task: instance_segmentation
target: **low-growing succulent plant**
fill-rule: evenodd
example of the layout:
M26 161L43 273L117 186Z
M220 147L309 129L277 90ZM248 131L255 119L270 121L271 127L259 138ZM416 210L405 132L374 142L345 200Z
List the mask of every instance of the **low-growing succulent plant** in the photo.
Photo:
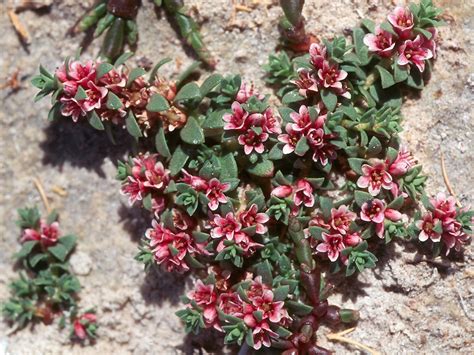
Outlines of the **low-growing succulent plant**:
M23 328L31 322L41 321L46 324L51 324L55 318L60 318L59 325L64 326L68 317L70 319L72 328L71 339L90 342L94 339L97 327L95 318L90 318L91 311L87 311L84 315L77 316L78 300L78 294L81 287L78 279L71 273L68 262L69 257L76 244L76 237L72 235L62 235L59 228L58 215L55 211L51 212L46 219L41 218L39 210L35 208L18 209L19 217L17 223L23 231L20 239L21 249L15 255L16 262L21 266L20 277L10 283L11 295L10 299L3 304L2 309L5 319L10 322L17 328Z
M353 323L358 319L358 312L328 304L331 287L325 280L322 273L342 271L348 276L376 266L376 249L395 239L429 242L435 254L461 248L472 233L472 212L455 206L455 200L442 194L430 199L424 191L426 178L416 160L400 141L402 88L422 89L436 54L436 32L439 10L428 0L422 0L419 5L396 9L380 27L365 19L362 28L353 29L351 42L340 36L320 44L311 44L306 55L291 58L287 53L272 55L266 68L268 81L277 91L283 105L276 109L269 104L269 98L237 76L211 75L200 83L180 80L175 84L159 78L153 70L148 81L143 80L145 73L142 69L129 70L120 59L115 65L97 62L68 62L53 75L44 70L33 82L41 89L39 97L53 93L53 112L77 119L87 119L95 127L101 129L111 121L124 126L142 143L140 153L119 164L117 177L122 183L121 191L133 205L149 210L155 218L143 239L137 259L148 266L158 264L167 271L192 272L196 280L194 290L184 297L185 308L177 313L188 331L198 332L202 328L213 328L225 334L225 342L259 350L266 347L279 348L285 354L327 354L327 350L318 345L316 333L321 324Z

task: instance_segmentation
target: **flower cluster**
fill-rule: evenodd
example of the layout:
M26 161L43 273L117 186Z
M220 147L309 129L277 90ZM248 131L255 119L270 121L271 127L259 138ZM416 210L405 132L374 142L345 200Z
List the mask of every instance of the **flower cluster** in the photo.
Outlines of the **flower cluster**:
M444 193L438 193L436 197L431 199L428 205L428 212L423 215L421 219L415 222L415 227L419 232L418 239L423 242L430 240L435 243L442 242L445 246L447 256L452 248L459 251L462 245L467 243L469 236L467 233L472 222L472 213L467 212L467 210L461 210L456 208L456 200L452 197L446 197Z
M345 80L348 76L347 72L339 68L338 63L329 59L327 46L314 43L312 43L309 49L311 69L301 68L298 73L299 77L294 82L297 87L298 87L300 95L307 97L313 94L318 93L323 96L328 91L329 91L336 95L349 99L352 97Z
M390 25L391 31L387 30L387 26L376 26L374 32L365 35L364 42L370 51L384 58L393 58L398 65L403 66L412 65L417 67L420 72L424 71L426 61L436 56L436 38L437 32L436 28L432 27L427 28L422 31L415 31L416 22L414 14L407 8L401 7L397 7L387 18Z
M298 156L303 156L309 151L312 155L312 160L319 163L324 166L336 158L336 147L330 142L337 136L333 133L328 133L325 125L326 115L319 114L318 110L312 107L312 116L307 106L303 105L299 108L299 112L292 112L290 115L292 122L287 123L285 129L287 133L278 135L278 140L284 144L282 150L283 154L289 154L294 153Z
M82 316L77 316L78 303L78 293L81 287L78 279L71 273L68 259L76 244L76 237L72 235L61 235L59 230L58 215L54 210L45 219L41 218L40 214L37 208L18 209L20 219L16 222L22 229L22 235L20 239L21 247L20 251L15 254L16 259L23 270L18 279L11 282L11 297L2 307L3 315L8 322L14 323L17 328L24 328L30 323L41 321L45 324L51 324L55 318L69 318L71 329L70 339L82 342L91 342L96 338L97 320L92 311L87 311Z

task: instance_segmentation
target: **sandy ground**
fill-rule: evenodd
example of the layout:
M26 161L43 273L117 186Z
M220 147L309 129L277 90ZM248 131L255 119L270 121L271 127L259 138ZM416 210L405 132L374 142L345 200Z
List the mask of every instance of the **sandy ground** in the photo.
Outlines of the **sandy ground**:
M173 314L180 306L179 297L189 285L185 277L154 271L146 277L140 265L133 260L137 242L147 223L139 211L130 209L118 193L119 184L114 180L116 159L126 154L127 142L115 147L109 145L104 136L88 128L64 123L49 124L46 120L48 100L33 105L34 88L28 83L40 63L52 71L66 55L73 54L81 37L67 39L64 34L87 5L88 1L56 0L49 10L38 13L27 11L18 15L32 35L32 44L26 49L20 45L2 6L0 14L1 49L0 54L0 82L4 81L18 68L22 87L17 92L0 91L0 183L0 301L8 297L7 283L16 276L11 265L12 255L18 248L18 230L14 223L17 207L42 203L31 181L36 176L42 180L51 202L61 213L62 230L79 235L79 245L71 262L83 285L81 305L96 306L101 324L99 340L94 347L69 346L66 332L60 334L55 326L38 325L7 337L8 325L0 322L0 354L172 354L191 353L199 341L212 345L211 340L186 337L179 321ZM355 280L334 279L338 292L333 298L334 302L361 309L361 320L356 330L348 336L387 354L406 353L447 354L474 353L473 337L474 325L473 250L472 245L461 255L434 263L421 262L414 246L393 244L379 254L381 261L378 268L364 273ZM403 109L406 120L404 137L429 176L429 191L445 190L440 167L440 153L444 152L449 178L462 204L473 205L472 173L474 166L473 128L474 68L472 54L474 46L474 4L466 0L444 0L436 2L446 8L447 27L442 28L439 55L431 82L421 95L408 99ZM281 10L270 0L260 0L251 13L243 12L237 14L234 27L228 26L231 15L231 0L199 1L188 1L198 11L204 37L211 50L219 58L218 73L237 72L263 87L261 66L275 47L278 36L276 26ZM308 0L305 10L309 29L320 37L331 37L356 24L363 15L381 19L392 6L390 1L362 0ZM164 16L155 14L151 1L144 1L138 19L140 34L136 60L156 62L165 56L171 56L186 67L192 60ZM340 353L356 353L355 349L327 341L324 335L329 330L321 329L320 342ZM98 41L86 48L84 56L95 56L100 45ZM55 185L65 189L68 195L60 196L51 191ZM180 72L175 64L165 69L170 76Z

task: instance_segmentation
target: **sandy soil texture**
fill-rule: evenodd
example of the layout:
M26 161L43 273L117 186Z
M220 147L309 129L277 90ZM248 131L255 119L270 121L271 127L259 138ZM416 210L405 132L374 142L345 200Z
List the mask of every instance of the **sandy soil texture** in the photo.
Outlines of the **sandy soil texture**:
M118 194L119 184L114 180L116 160L127 153L127 141L113 148L100 133L89 128L64 122L49 124L46 120L49 104L48 99L33 105L34 89L29 82L40 63L52 71L64 57L74 53L82 37L71 38L64 35L92 1L54 0L49 8L41 12L25 11L18 15L31 34L31 46L22 47L7 17L4 3L0 9L0 28L2 47L0 51L0 82L5 82L18 68L21 87L16 91L0 90L0 265L0 301L8 297L8 282L16 276L12 266L12 255L18 248L18 230L14 223L17 207L42 203L31 181L33 177L41 178L51 202L61 213L62 230L79 235L79 244L71 262L82 283L81 302L84 306L96 306L101 324L99 340L94 347L69 346L66 332L59 333L57 327L40 325L7 336L8 326L0 321L0 354L170 354L193 353L199 341L212 345L210 338L188 338L174 313L180 306L179 297L189 285L186 277L155 271L145 276L141 266L133 260L139 238L148 223L139 211L129 208L126 201ZM384 353L472 354L474 325L473 246L468 247L462 255L433 262L422 261L413 245L393 244L379 254L381 261L376 269L364 273L355 280L333 279L337 287L333 302L361 309L361 319L356 330L348 336ZM473 128L474 72L474 3L467 0L437 0L437 4L446 8L444 17L448 25L441 29L438 59L430 83L421 94L408 98L403 109L406 142L429 176L429 191L445 190L440 165L440 155L444 153L450 181L463 205L472 205L474 195L472 173L474 166ZM232 5L230 0L188 0L201 24L204 38L219 61L216 71L239 73L264 88L262 66L276 46L278 37L277 25L281 10L273 0L246 0L252 12L238 12L231 24ZM193 60L163 14L156 14L151 1L144 0L138 18L140 37L135 62L153 62L170 55L177 60L164 69L172 77ZM307 0L305 10L309 29L319 37L331 37L357 24L361 17L382 18L393 5L389 0ZM324 334L330 330L321 329L321 343L339 353L356 353L356 349L328 341ZM97 53L101 41L96 41L86 48L84 57L94 57ZM67 191L63 197L52 191L57 186Z

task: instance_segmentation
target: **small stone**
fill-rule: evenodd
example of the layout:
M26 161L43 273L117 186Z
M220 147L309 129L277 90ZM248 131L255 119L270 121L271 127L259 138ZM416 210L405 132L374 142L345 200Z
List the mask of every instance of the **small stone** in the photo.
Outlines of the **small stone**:
M91 272L92 268L92 261L88 254L79 251L72 254L70 259L70 263L72 268L73 273L80 276L85 276L89 274Z

